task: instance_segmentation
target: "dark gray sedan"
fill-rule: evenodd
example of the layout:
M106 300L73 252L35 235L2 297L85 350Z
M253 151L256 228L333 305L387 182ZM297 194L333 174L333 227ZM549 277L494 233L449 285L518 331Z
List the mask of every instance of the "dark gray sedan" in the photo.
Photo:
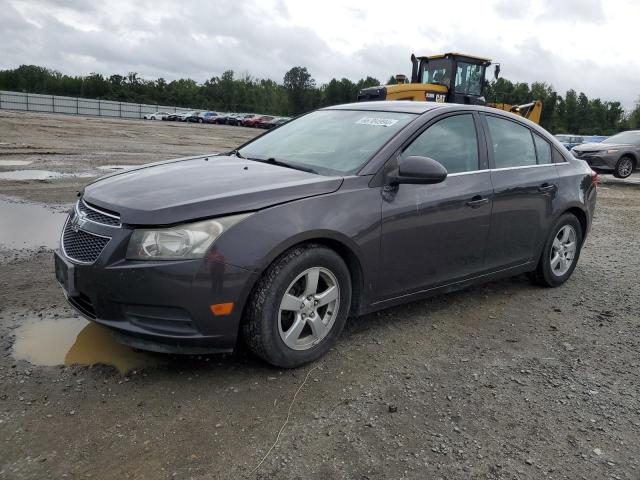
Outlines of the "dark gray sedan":
M240 333L255 353L276 366L293 367L318 359L332 346L348 318L502 277L525 273L538 284L556 288L570 277L575 267L595 209L597 176L583 161L575 160L557 140L539 126L509 113L483 107L417 102L368 102L321 109L294 120L226 154L179 159L112 174L87 186L67 220L55 258L56 275L72 305L86 317L112 329L120 341L139 348L165 352L207 352L232 350Z
M571 151L575 157L585 161L593 168L598 170L611 171L613 175L619 178L626 178L639 166L640 154L640 130L626 131L610 137L598 143L586 143L573 147Z

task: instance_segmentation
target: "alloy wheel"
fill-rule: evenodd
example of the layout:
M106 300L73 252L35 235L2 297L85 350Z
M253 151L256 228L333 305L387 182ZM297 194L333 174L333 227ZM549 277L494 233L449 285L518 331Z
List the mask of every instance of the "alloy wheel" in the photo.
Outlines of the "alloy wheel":
M632 173L633 167L633 162L628 158L624 158L620 160L618 167L618 173L622 178L627 177Z
M284 295L281 301L278 316L278 328L281 340L290 348L294 350L306 350L318 344L329 334L338 314L340 305L340 288L336 277L329 269L322 267L312 267L298 275L285 291Z
M564 225L558 232L554 238L550 255L550 262L551 270L555 276L560 277L567 273L573 263L577 247L577 235L575 229L570 225Z

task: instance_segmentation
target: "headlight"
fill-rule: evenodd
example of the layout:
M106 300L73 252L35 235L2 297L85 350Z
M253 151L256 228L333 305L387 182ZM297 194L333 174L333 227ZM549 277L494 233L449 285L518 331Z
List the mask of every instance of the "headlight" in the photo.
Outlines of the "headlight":
M173 260L202 258L214 241L232 226L252 214L247 213L208 220L161 229L136 229L130 239L127 250L126 258L132 260Z
M614 153L618 152L620 150L618 149L610 149L606 151L607 154Z

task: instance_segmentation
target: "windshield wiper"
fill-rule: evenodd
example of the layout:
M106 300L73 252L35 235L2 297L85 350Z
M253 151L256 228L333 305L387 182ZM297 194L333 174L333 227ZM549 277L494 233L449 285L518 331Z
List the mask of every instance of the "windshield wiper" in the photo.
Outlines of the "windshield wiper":
M233 155L239 158L244 159L245 157L241 154L237 148L229 153L229 155Z
M268 163L270 164L284 167L298 170L310 173L318 174L318 172L314 169L296 164L289 163L285 161L271 157L266 159L250 158L247 159L264 163Z

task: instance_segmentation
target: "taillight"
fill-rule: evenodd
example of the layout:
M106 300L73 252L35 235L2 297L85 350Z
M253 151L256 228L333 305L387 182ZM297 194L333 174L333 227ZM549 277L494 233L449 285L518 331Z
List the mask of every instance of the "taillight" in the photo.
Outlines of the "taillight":
M599 178L598 173L592 170L591 173L591 177L592 185L597 188L597 187L599 183Z

